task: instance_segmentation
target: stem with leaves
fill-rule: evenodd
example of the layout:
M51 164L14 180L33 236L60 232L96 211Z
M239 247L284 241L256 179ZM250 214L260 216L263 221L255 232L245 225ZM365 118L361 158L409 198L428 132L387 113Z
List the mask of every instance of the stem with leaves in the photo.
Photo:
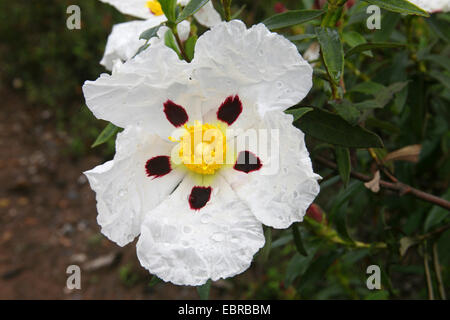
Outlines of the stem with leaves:
M388 189L396 191L402 196L406 194L409 194L417 198L434 204L442 207L450 211L450 202L442 198L433 195L412 187L399 181L395 183L382 180L379 181L380 186ZM315 160L325 166L332 169L337 170L337 165L329 160L320 156L316 156ZM352 170L350 175L355 178L364 182L370 181L372 177Z

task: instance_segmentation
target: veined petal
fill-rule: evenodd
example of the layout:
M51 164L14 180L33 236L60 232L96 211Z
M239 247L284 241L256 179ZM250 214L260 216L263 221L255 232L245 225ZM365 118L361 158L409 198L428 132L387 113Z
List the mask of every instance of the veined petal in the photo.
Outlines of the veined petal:
M267 130L267 145L263 145L259 142L256 146L250 145L237 150L237 153L248 151L257 156L254 167L261 167L255 171L230 169L223 170L222 174L226 179L239 198L247 202L253 213L263 224L277 228L287 228L294 222L302 221L307 209L319 192L319 185L317 181L321 177L313 172L311 161L304 140L304 134L292 125L292 116L279 111L268 112L258 129ZM262 138L260 131L258 138Z
M100 63L108 70L111 71L113 67L113 64L116 59L120 59L122 61L126 61L135 56L141 46L145 44L145 40L139 38L140 34L144 31L160 24L167 19L163 16L155 16L147 20L142 20L132 21L114 25L111 33L108 38L104 55Z
M115 7L119 11L124 14L133 16L139 18L144 19L148 19L154 17L154 15L147 6L148 0L100 0L100 1L111 5Z
M151 44L149 48L125 63L115 70L112 75L103 74L95 81L86 81L83 86L83 90L87 105L97 118L107 120L120 127L124 127L137 125L146 128L148 132L155 133L166 140L172 133L175 128L168 120L164 111L164 104L169 100L185 109L190 119L202 119L201 112L201 106L203 99L197 92L199 87L194 84L190 77L190 67L188 63L181 61L173 50L165 46L161 39L156 37L151 39ZM163 37L166 28L161 28L158 36Z
M220 14L216 11L212 3L212 1L209 1L201 8L194 15L195 19L202 25L206 27L210 28L218 24L222 21Z
M237 94L244 103L243 118L247 112L254 113L255 108L261 118L269 110L283 110L301 101L309 91L312 85L312 68L301 56L294 45L282 36L269 31L262 23L247 29L243 22L236 20L220 23L205 33L198 39L195 49L195 58L193 59L194 75L201 85L205 96L222 101L231 94ZM254 115L249 115L247 120L254 119ZM242 121L239 126L236 121L236 126L244 127ZM211 108L216 107L211 103Z
M408 0L412 3L426 11L430 13L439 12L449 12L450 10L450 0Z
M170 197L148 214L144 222L137 246L138 257L142 265L161 279L180 285L202 285L209 279L216 280L233 276L242 272L250 266L253 256L264 244L264 238L261 224L253 215L245 203L240 200L223 178L218 177L210 187L203 188L210 191L210 198L200 210L196 210L190 207L189 203L192 199L193 188L198 188L196 182L189 177L185 177L183 181ZM205 202L199 188L196 192L200 202Z
M140 232L143 219L147 213L155 207L172 192L184 175L181 171L173 170L163 176L156 178L149 177L146 167L147 161L155 156L170 155L172 144L164 141L157 136L147 134L142 128L130 127L118 134L116 145L116 154L114 159L85 172L92 188L96 193L98 216L97 220L102 229L102 233L117 244L123 246L132 241Z

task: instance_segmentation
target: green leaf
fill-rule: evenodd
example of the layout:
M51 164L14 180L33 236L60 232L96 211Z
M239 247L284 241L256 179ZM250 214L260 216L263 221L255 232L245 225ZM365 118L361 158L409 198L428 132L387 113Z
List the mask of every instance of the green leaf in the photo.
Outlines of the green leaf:
M211 285L211 280L209 280L203 285L195 287L197 288L197 291L200 298L200 300L208 300L209 298L210 291Z
M306 256L301 255L296 252L293 256L291 260L290 260L286 269L285 280L284 278L286 287L291 286L294 281L297 277L302 275L307 269L314 257L317 250L317 248L310 248L310 255Z
M181 61L183 58L179 49L178 45L177 45L175 37L173 33L169 28L166 32L164 37L165 45L170 48L174 50L178 55Z
M363 0L369 3L380 7L389 11L405 14L416 15L422 16L429 17L428 13L422 9L406 0Z
M294 118L293 122L297 121L299 119L308 112L312 111L313 109L314 108L306 107L300 107L302 108L290 109L285 111L285 113L290 114L291 114L295 117Z
M308 254L303 244L301 234L298 228L299 227L299 223L294 223L292 226L292 228L293 236L296 248L298 253L304 256L308 256Z
M164 13L164 14L169 22L175 22L176 18L176 10L177 0L159 0L159 2L161 5L162 10Z
M326 272L333 263L341 254L341 250L333 250L330 252L328 252L321 255L314 261L309 265L307 269L303 274L300 284L298 288L300 290L311 284L317 283L321 279L325 276Z
M338 30L334 28L330 28L316 27L316 32L321 49L322 56L327 70L331 78L334 83L338 84L343 74L344 70L344 57L342 44L340 39Z
M121 128L117 127L111 123L109 123L102 131L94 142L91 147L92 148L96 147L106 142L116 134L120 129Z
M355 47L359 45L367 43L366 39L359 33L354 31L350 31L348 32L344 32L342 35L343 41L349 45L351 47ZM373 57L373 54L369 51L365 51L362 53L370 57Z
M180 14L176 20L177 24L194 14L206 4L209 0L191 0L185 7Z
M317 35L315 34L300 34L296 35L285 36L288 40L292 41L296 41L309 40L317 38Z
M361 113L360 112L355 106L353 103L348 100L344 99L340 101L332 101L331 103L338 114L348 122L352 125L356 125L359 119Z
M151 39L151 38L156 36L158 31L161 26L162 25L158 25L158 26L148 29L141 33L139 40L140 39L148 40Z
M149 286L150 287L152 287L161 282L162 282L162 280L156 276L154 275L150 281Z
M231 17L231 20L237 19L242 13L246 7L247 5L245 4L241 6L239 10L234 13Z
M438 16L434 15L433 15L428 19L426 20L429 25L431 28L436 34L436 35L442 39L447 42L450 42L450 31L449 33L450 24L446 21L441 20Z
M297 25L312 20L321 16L325 12L322 10L293 10L287 11L270 17L262 22L270 30L283 28Z
M449 216L450 212L447 210L439 206L434 205L427 216L424 226L424 231L427 232L439 224L445 219ZM450 201L450 190L448 190L443 196L444 200Z
M307 113L294 124L304 132L319 140L344 147L361 148L379 148L383 147L383 143L379 136L359 126L353 126L338 115L314 107L314 110Z
M368 50L382 48L395 48L404 47L407 45L399 43L381 42L376 42L378 43L372 42L374 43L367 43L359 45L348 50L346 54L345 53L345 58L347 58L355 54L356 54L367 51Z
M191 61L194 57L195 46L198 39L198 37L197 35L193 35L186 40L185 45L185 52L187 56L187 58Z
M337 147L336 146L335 151L337 164L339 173L345 186L346 188L350 179L351 166L349 148Z

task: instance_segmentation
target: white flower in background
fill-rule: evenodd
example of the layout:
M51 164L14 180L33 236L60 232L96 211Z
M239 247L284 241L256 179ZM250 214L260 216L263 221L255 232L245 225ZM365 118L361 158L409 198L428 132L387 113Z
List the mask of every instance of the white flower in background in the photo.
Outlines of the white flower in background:
M441 12L449 12L450 10L450 0L409 0L409 1L417 6L430 13Z
M152 38L150 47L134 58L117 67L112 75L103 74L95 81L86 81L83 88L87 104L97 118L106 120L126 129L117 136L115 158L85 173L96 196L99 222L103 234L121 246L127 244L140 234L137 246L137 254L142 265L161 279L180 285L202 285L209 279L216 280L233 276L242 272L249 267L255 253L264 245L263 224L277 228L288 228L293 222L302 221L308 207L319 192L318 176L313 172L303 133L292 125L293 117L282 112L303 99L312 87L312 69L289 41L260 24L247 29L241 21L221 22L198 38L195 50L195 56L191 64L179 59L176 53L160 40L167 28L160 29L158 37ZM235 147L234 142L251 129L277 130L279 134L279 148L267 155L245 146ZM211 149L213 141L222 158L233 159L233 164L225 165L218 161L191 161L194 157ZM191 138L208 130L215 132L214 140L200 135L200 141ZM269 174L263 170L275 163L280 164L277 173ZM242 129L240 136L227 135L230 129Z
M156 0L99 0L117 8L122 13L146 20L139 20L122 23L114 25L111 33L108 38L103 58L100 62L106 69L111 71L115 60L119 59L123 61L126 61L134 56L141 46L145 44L145 40L138 39L143 31L159 25L167 20L163 13L160 3ZM211 27L221 22L221 18L218 12L214 8L211 1L208 1L194 16L199 23L207 27ZM188 21L184 21L177 26L178 32L183 34L185 38L181 35L182 40L187 39L190 31L190 25ZM187 0L178 0L178 5L185 6L189 1Z

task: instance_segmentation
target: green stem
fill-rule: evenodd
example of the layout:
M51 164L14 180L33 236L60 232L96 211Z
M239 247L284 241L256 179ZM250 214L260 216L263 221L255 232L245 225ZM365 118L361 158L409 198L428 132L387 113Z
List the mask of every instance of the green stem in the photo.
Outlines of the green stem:
M230 21L231 19L231 4L232 0L221 0L224 11L225 19L226 21Z

